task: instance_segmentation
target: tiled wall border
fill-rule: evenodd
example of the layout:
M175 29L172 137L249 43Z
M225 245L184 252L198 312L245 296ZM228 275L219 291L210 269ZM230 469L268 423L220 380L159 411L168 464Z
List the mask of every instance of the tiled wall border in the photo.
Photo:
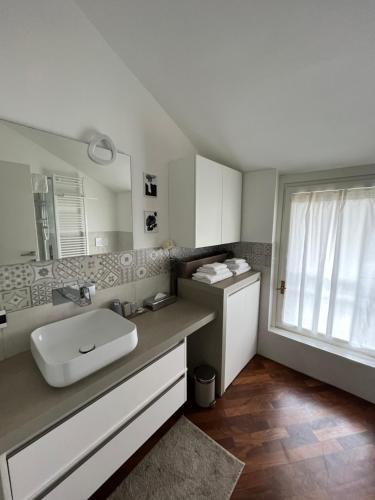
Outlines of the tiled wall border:
M98 290L114 287L169 272L169 257L182 258L209 253L215 250L226 249L233 252L235 256L244 257L254 269L262 271L262 267L270 267L271 261L272 245L261 243L240 243L196 249L176 248L169 252L159 248L154 248L107 254L63 259L41 263L18 264L6 266L0 266L0 306L10 313L24 309L50 303L52 295L52 289L61 287L65 285L81 283L87 281L94 281Z

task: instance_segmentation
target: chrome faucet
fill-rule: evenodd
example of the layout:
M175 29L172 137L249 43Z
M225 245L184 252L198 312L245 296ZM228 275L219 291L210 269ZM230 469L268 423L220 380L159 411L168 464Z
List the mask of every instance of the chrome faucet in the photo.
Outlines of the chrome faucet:
M52 289L52 301L53 305L57 305L69 302L73 302L81 307L90 305L92 302L92 296L95 292L95 283L85 283L81 285L75 285L67 286L57 289Z

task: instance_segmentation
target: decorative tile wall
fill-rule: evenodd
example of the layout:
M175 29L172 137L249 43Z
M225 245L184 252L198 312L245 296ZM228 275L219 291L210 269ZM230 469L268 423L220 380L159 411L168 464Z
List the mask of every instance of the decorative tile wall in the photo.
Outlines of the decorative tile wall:
M214 251L225 249L232 252L235 256L244 257L255 270L260 270L271 265L272 244L258 243L235 243L226 245L196 249L180 248L173 249L169 252L159 248L153 248L123 252L63 259L41 263L18 264L7 266L0 266L0 306L10 313L27 308L50 303L52 299L52 290L63 286L91 281L96 283L97 290L102 290L169 272L169 256L178 259L194 256L204 255Z
M271 268L272 250L272 244L268 243L248 242L241 242L234 244L226 246L233 252L236 257L241 257L246 258L247 261L254 270L262 271L263 268Z

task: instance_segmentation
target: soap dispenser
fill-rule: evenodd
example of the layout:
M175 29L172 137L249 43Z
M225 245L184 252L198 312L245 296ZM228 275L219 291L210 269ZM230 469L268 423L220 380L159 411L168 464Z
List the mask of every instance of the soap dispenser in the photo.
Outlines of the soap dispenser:
M122 316L123 316L123 312L121 303L119 299L115 299L111 302L110 307L110 309L116 313Z

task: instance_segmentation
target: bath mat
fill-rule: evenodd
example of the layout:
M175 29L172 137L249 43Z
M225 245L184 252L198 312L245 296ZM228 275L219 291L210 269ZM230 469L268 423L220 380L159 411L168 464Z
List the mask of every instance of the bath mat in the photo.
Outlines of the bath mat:
M244 464L218 444L185 417L181 417L175 424L132 471L110 496L109 500L204 500L228 500L232 493L242 471Z

